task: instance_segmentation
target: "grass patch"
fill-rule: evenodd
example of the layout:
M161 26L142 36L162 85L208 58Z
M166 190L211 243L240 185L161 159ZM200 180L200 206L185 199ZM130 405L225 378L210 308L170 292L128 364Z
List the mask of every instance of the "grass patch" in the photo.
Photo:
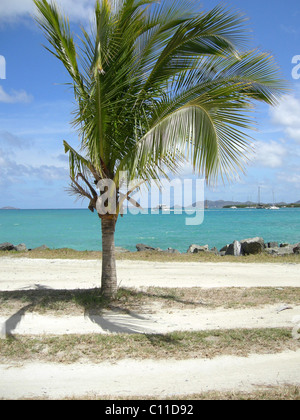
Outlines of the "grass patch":
M114 309L144 313L153 313L161 309L169 310L192 309L204 307L210 309L221 307L228 309L236 309L286 303L290 305L300 305L300 288L225 288L213 289L191 288L165 288L152 287L142 290L119 288L116 300L109 302L103 297L100 289L80 290L62 290L44 289L9 291L0 291L0 314L9 316L25 307L27 312L33 312L42 314L69 315L81 315L86 311L94 311L98 312L104 309Z
M224 262L253 263L285 263L300 264L300 255L295 254L291 255L278 256L270 255L266 253L255 255L237 257L231 256L225 256L221 257L211 253L187 254L188 253L174 254L153 251L151 252L136 252L116 253L116 260L146 261L153 262L207 262L220 263ZM0 251L0 257L42 259L66 259L89 260L101 260L102 254L100 251L77 251L72 249L64 248L63 249L33 250L29 252L4 251Z
M212 391L195 394L176 396L163 397L163 401L184 401L191 402L201 400L199 401L232 400L239 400L244 401L253 400L251 401L260 400L265 400L269 401L276 400L288 400L295 401L300 400L300 387L295 385L288 385L277 386L263 386L253 387L253 390L249 392L233 391ZM148 400L150 401L161 400L161 397L153 396L142 397L140 396L119 397L111 396L99 396L91 394L79 397L74 397L70 396L63 399L64 400L110 400L114 401L131 400Z
M137 335L126 334L104 335L80 335L46 336L35 337L21 336L0 340L0 355L2 363L9 362L40 361L62 363L66 364L84 360L95 363L106 361L112 362L128 358L140 360L147 359L175 359L179 360L195 358L212 358L222 355L234 355L246 357L251 354L270 354L290 350L299 350L299 342L293 339L291 329L283 328L274 328L272 329L259 329L219 330L195 332L175 332L168 334L157 334L153 335L145 334Z

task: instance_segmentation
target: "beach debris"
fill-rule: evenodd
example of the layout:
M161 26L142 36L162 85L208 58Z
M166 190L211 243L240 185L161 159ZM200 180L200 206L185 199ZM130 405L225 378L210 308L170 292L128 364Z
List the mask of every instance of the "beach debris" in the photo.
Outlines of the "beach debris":
M283 311L293 309L293 307L289 305L284 303L285 304L281 304L276 310L278 314L279 313Z

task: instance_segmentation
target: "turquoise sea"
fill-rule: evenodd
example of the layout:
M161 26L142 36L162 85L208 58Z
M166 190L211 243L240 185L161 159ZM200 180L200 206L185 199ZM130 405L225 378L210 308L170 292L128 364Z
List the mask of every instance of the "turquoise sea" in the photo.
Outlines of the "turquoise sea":
M169 247L175 248L182 252L186 251L191 244L215 246L219 249L228 243L246 238L260 236L264 238L266 242L271 241L294 243L300 242L300 209L292 209L288 208L277 210L236 209L227 209L205 210L203 224L196 226L187 226L185 222L188 214L166 214L161 212L157 214L128 214L118 220L116 232L116 245L135 252L137 243L143 243L148 245L165 249ZM66 247L78 250L101 250L101 228L100 219L88 210L74 210L0 210L0 242L10 242L14 244L25 243L29 249L45 244L51 248L62 248Z

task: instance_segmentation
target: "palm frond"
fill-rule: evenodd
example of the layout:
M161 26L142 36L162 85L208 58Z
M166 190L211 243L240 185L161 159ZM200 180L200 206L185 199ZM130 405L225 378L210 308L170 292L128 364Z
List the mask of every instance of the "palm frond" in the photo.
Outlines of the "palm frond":
M50 3L45 0L34 0L38 10L37 20L50 44L50 50L64 65L70 76L77 104L74 112L73 125L77 130L81 141L80 154L65 142L65 150L70 159L70 175L77 193L86 194L94 200L93 186L89 179L93 177L96 182L106 177L118 181L121 171L129 171L129 179L138 178L146 182L152 179L159 179L180 170L181 163L187 160L192 163L195 172L204 175L208 181L214 182L219 178L232 179L239 173L244 171L252 151L252 140L249 130L255 128L253 108L257 100L273 106L286 90L286 84L281 80L279 70L271 56L257 50L251 51L245 50L247 38L246 17L219 5L208 12L195 12L188 0L161 1L149 0L96 0L95 18L89 30L83 29L76 45L68 20L54 3ZM83 193L75 183L81 175L85 186Z

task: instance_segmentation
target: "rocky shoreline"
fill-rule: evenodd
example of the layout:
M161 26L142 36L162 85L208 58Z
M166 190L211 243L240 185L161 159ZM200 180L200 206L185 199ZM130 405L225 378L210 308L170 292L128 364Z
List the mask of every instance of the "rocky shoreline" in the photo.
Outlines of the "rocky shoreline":
M293 244L273 242L265 242L263 238L259 237L256 237L234 242L226 245L219 250L215 247L210 250L208 245L200 245L192 244L185 253L191 254L204 253L213 253L220 256L225 256L229 255L238 257L242 256L260 254L264 252L270 255L280 256L296 254L300 254L300 243ZM178 250L169 247L166 251L159 248L154 248L150 246L142 244L138 244L136 247L138 252L147 251L154 251L181 254Z
M220 256L228 256L228 255L237 257L265 253L275 256L282 256L287 255L300 254L300 242L295 244L272 242L265 242L263 238L259 237L245 239L228 244L219 250L215 247L210 249L208 245L203 245L191 244L185 254L195 254L208 253ZM33 249L28 248L25 244L14 245L10 243L7 242L0 244L0 251L6 251L25 252L50 250L50 248L45 245L43 245ZM184 254L177 250L178 249L170 248L164 250L160 248L156 248L145 244L137 244L136 246L137 252L156 252L172 254ZM116 247L116 253L125 253L130 251L121 247Z

